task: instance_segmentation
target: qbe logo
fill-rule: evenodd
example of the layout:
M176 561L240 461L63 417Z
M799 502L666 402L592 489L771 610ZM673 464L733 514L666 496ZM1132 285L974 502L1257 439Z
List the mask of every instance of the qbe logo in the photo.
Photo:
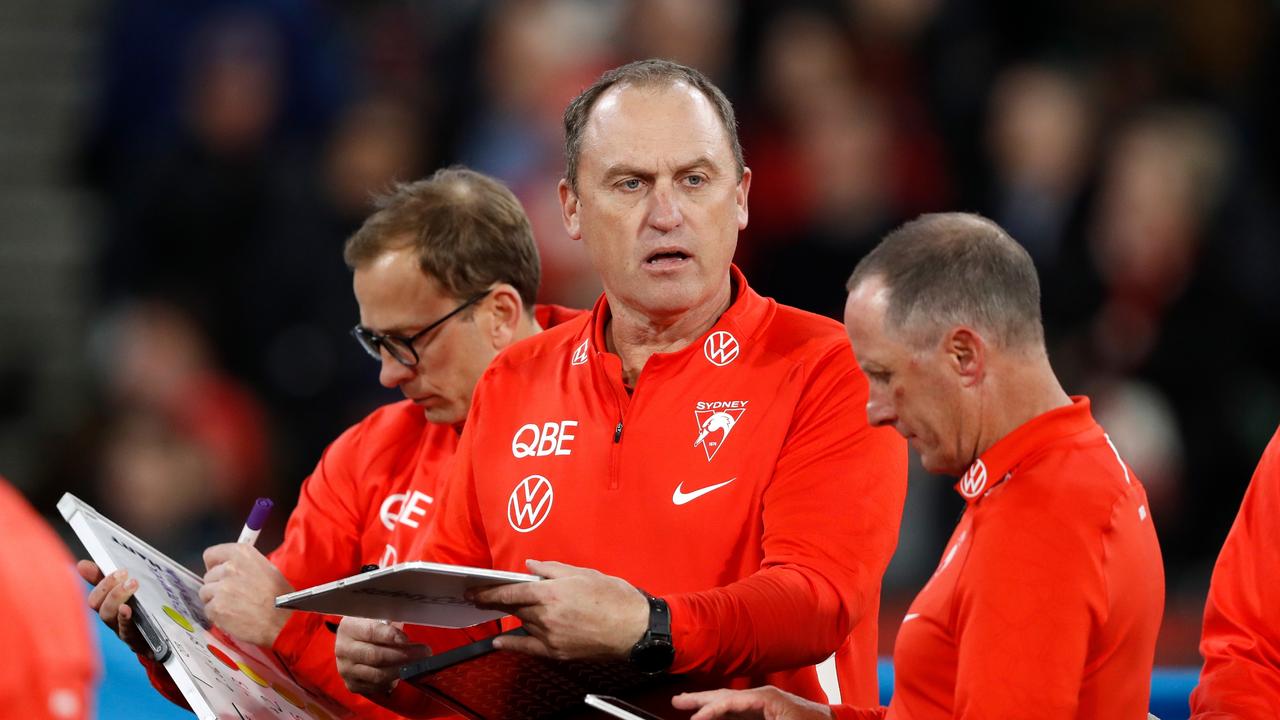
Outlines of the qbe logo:
M390 531L394 531L397 523L417 528L421 525L419 519L427 514L426 506L433 504L434 500L431 496L417 490L391 494L386 497L380 507L380 519L383 525Z
M740 346L736 338L730 333L726 331L717 331L708 337L703 346L704 354L709 362L717 366L726 366L736 359L740 351Z
M554 491L548 479L539 475L532 475L523 479L513 490L509 498L507 512L510 525L518 532L525 533L533 531L543 523L549 515L554 501Z
M970 499L978 497L986 488L988 477L987 469L981 459L975 461L960 479L960 491L963 496Z
M578 427L578 420L564 420L556 422L547 422L540 425L532 423L522 425L514 434L511 445L513 456L518 459L530 457L561 456L571 455L572 449L567 445L576 438L572 431Z

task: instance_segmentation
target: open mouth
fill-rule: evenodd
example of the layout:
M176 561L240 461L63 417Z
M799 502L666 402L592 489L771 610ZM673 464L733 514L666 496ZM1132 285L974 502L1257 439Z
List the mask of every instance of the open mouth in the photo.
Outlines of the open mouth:
M661 250L650 255L645 260L646 264L653 266L659 266L673 264L689 259L689 255L681 250Z

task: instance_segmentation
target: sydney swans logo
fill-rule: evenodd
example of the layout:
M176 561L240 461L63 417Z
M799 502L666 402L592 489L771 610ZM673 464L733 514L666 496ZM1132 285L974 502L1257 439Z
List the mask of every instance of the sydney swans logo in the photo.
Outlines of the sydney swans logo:
M510 524L517 532L526 533L538 528L548 517L552 507L554 495L551 483L544 476L532 475L522 480L512 491L508 504L508 519Z
M698 433L694 443L694 447L702 447L705 452L708 462L712 460L742 416L749 401L738 400L710 402L699 401L695 408L695 420L698 425Z

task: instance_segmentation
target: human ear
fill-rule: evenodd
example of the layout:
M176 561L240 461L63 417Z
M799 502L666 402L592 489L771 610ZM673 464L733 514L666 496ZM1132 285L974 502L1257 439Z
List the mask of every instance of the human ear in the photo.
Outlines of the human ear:
M491 343L497 352L513 343L518 334L519 323L524 313L524 306L519 293L511 284L501 283L493 289L485 305L488 316L488 326L485 330Z
M580 240L582 236L580 228L579 209L580 209L578 195L566 179L561 179L558 186L558 191L561 207L563 224L570 238L574 240Z
M982 379L985 371L986 351L985 339L976 331L964 325L951 329L944 337L943 349L947 356L949 364L965 386L977 385Z

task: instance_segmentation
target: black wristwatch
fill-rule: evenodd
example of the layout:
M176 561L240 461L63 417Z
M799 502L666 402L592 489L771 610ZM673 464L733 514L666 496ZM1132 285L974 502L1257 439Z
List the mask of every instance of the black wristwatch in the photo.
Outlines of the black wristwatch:
M657 674L667 671L673 663L675 654L672 642L670 611L667 602L644 592L650 607L648 629L630 651L630 661L638 669L647 674Z

